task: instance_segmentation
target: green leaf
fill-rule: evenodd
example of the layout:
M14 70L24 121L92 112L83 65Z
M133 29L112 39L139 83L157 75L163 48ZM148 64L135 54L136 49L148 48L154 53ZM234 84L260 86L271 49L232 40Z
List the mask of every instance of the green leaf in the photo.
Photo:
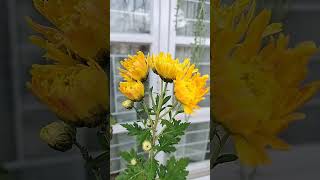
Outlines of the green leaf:
M121 124L121 126L122 126L128 130L128 134L131 136L136 136L139 143L139 145L140 143L141 145L144 140L150 140L151 138L151 133L149 129L144 129L141 127L135 122L136 123L131 124L127 123L129 124Z
M137 107L135 108L138 110L136 110L138 118L141 119L147 119L148 117L147 113L146 113L142 104L143 103L137 103Z
M138 159L137 152L133 149L132 148L130 152L124 151L120 153L120 155L123 159L129 163L130 163L131 160L135 158L136 159Z
M156 148L159 150L157 151L163 151L167 153L173 152L177 149L174 146L174 145L179 143L180 140L182 135L184 135L185 131L188 127L190 123L184 123L180 121L173 119L171 122L167 120L162 120L161 124L164 126L166 126L164 131L160 134L159 139L159 144Z
M218 165L219 164L221 164L229 162L235 161L239 158L234 154L222 154L224 155L220 155L217 159L216 162L212 163L211 168L211 169Z
M179 114L184 113L184 110L178 110L180 111L176 111L176 115Z
M172 157L167 161L167 165L166 166L162 165L160 166L158 174L159 174L159 179L162 180L186 180L189 173L186 169L187 166L189 162L190 161L186 158L184 158L177 160L173 157Z
M161 112L167 108L165 107L164 107L159 111Z
M154 159L151 159L147 161L144 166L145 172L147 179L148 180L154 180L156 178L158 166L159 166L159 162L158 161Z
M110 154L107 150L106 152L104 152L99 155L92 160L92 162L94 162L96 164L101 164L105 163L110 156Z
M170 100L171 96L167 96L163 101L163 104L162 105L166 104L166 103Z
M109 118L110 124L111 126L116 124L117 123L116 119L112 116L110 114L110 120Z
M107 134L99 132L97 132L98 141L99 143L102 148L103 149L105 150L109 148L109 146Z
M156 107L158 107L159 101L159 95L157 95L156 98Z
M128 168L122 172L119 176L116 177L116 180L146 180L146 176L145 175L143 166L137 165L133 166L128 166Z

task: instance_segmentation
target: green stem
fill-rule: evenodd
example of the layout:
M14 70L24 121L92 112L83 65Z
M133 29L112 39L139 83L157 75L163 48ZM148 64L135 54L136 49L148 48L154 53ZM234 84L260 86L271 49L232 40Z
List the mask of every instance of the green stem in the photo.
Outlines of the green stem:
M100 176L100 172L95 169L92 169L92 171L96 179L97 180L103 180L101 174Z
M156 111L155 123L153 124L152 129L152 147L154 147L156 142L156 131L158 124L160 120L160 113L162 108L163 102L166 92L168 83L166 82L163 88L163 81L161 81L161 86L160 91L159 102L157 102L158 104ZM154 155L154 150L150 149L152 150L149 153L149 158L154 158L155 154Z
M91 161L92 159L92 158L87 149L79 143L76 141L75 140L74 144L80 151L83 158L86 162L87 163ZM103 180L98 168L91 167L91 170L94 175L96 179L97 180Z

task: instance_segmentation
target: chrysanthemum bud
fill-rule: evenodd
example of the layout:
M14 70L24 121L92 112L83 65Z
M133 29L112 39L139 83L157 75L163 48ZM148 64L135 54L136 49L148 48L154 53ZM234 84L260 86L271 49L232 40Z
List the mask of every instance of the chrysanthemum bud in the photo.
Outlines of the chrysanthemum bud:
M40 134L40 138L45 142L52 148L56 150L64 152L69 150L71 149L75 139L76 135L76 129L67 124L63 122L54 122L50 124L49 124L41 129Z
M135 158L133 158L130 162L130 164L134 166L135 164L136 166L137 162Z
M142 146L143 150L147 152L151 150L152 146L151 142L147 140L145 140L142 144Z
M123 107L129 110L133 108L134 104L135 103L131 100L129 99L124 101L123 100L122 105Z
M153 123L152 120L147 120L147 127L150 127L148 128L152 127Z

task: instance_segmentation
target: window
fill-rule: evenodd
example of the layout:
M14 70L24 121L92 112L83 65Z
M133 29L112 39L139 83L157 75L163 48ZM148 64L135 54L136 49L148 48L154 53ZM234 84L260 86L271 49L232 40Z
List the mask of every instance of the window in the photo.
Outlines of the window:
M192 0L111 0L111 26L111 78L112 83L111 98L111 105L112 115L117 119L118 123L127 122L137 120L137 116L134 111L125 110L121 107L121 103L125 98L118 92L118 84L120 80L118 73L119 62L130 54L134 54L139 50L148 53L169 52L174 56L183 59L191 56L192 49L194 40L193 33L196 27L196 16L199 9L199 1ZM209 136L209 125L210 117L209 108L210 102L208 94L205 101L201 102L201 109L191 116L189 120L192 123L185 135L177 146L177 152L174 153L178 157L189 157L191 161L189 168L191 176L196 176L195 174L205 170L209 174L208 148ZM113 126L114 132L113 138L111 142L111 174L117 173L125 168L125 164L119 156L119 152L135 148L142 153L137 146L134 139L126 134L126 130L120 126L120 123ZM210 74L209 60L210 54L209 45L210 23L209 18L210 0L205 0L205 21L204 19L206 33L204 34L203 55L198 64L198 67L202 73ZM155 90L160 87L159 78L150 73L149 78L149 86L153 86ZM164 162L168 158L163 153L159 158L159 162ZM179 3L179 9L177 13L177 3Z

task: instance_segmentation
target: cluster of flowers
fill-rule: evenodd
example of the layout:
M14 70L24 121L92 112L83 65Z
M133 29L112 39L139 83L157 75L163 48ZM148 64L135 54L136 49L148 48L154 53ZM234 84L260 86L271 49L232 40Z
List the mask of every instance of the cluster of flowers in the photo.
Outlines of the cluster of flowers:
M159 53L158 55L146 56L142 52L138 51L136 55L128 56L129 58L121 62L123 69L120 69L120 74L124 79L126 81L120 82L119 87L120 92L124 94L127 98L129 99L122 104L125 106L132 106L132 102L136 102L141 101L144 97L144 87L143 83L147 78L149 73L149 69L152 69L153 72L160 76L163 81L169 83L174 83L174 93L176 98L183 106L186 114L191 114L195 109L199 108L198 105L199 102L204 99L204 95L210 90L206 86L206 82L208 79L208 75L201 76L200 72L195 68L195 64L192 64L189 59L185 59L181 64L178 59L173 59L169 53Z

